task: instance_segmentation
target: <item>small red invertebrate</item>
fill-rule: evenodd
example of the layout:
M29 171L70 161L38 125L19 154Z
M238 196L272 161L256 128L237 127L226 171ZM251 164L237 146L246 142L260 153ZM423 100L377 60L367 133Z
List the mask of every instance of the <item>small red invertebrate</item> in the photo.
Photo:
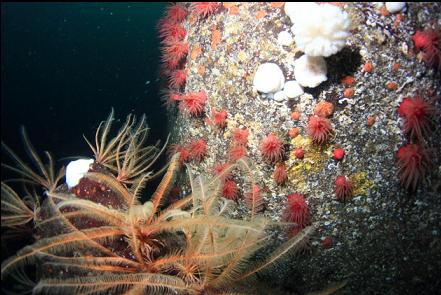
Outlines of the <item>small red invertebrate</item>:
M232 161L236 161L241 158L247 155L247 150L245 146L241 144L233 144L230 149L229 154L229 159Z
M225 170L231 166L231 164L227 163L217 163L213 168L213 172L215 175L219 175L223 173L224 173ZM233 175L231 171L226 173L225 174L222 178L223 180L227 180L232 178Z
M176 60L180 61L183 58L188 54L189 47L188 43L174 39L173 40L169 40L165 42L165 46L161 49L165 61Z
M206 156L207 150L207 144L205 140L204 139L200 139L194 141L189 144L188 149L190 153L190 157L191 159L196 161L199 162Z
M296 112L292 112L291 114L291 118L295 121L299 121L301 116L300 112L294 111Z
M402 186L409 190L415 190L418 185L424 178L429 168L430 164L430 160L429 155L426 149L419 145L415 144L408 144L400 148L397 153L397 163L398 173Z
M179 162L181 166L185 163L189 161L190 157L190 153L188 149L185 146L177 144L171 144L169 148L167 152L167 153L170 157L176 153L180 152L179 161Z
M335 148L333 152L333 156L335 160L339 160L343 159L343 158L345 154L345 153L344 149L340 148Z
M177 23L171 22L167 20L163 21L165 22L160 23L159 31L159 35L161 39L164 39L164 44L170 43L178 41L182 41L185 37L187 33L184 27L181 25Z
M222 196L228 199L235 200L237 200L239 191L236 182L232 180L226 180L224 183L222 191Z
M375 125L376 120L376 116L374 115L370 116L368 116L367 120L367 124L370 128L374 123Z
M317 144L322 144L327 142L330 138L332 134L332 129L331 124L329 120L325 118L316 116L311 116L308 123L307 127L308 133L312 138L313 142Z
M184 86L186 81L187 75L185 70L176 70L172 72L171 71L169 78L169 86L172 88L180 88Z
M372 63L366 63L365 65L364 63L363 70L363 71L367 73L371 73L373 71L374 67Z
M343 95L344 97L349 98L353 97L355 93L355 92L354 88L348 88L344 90Z
M404 118L404 130L407 135L408 133L411 139L417 138L417 140L422 141L424 136L428 134L430 130L429 126L430 122L429 118L433 111L431 106L418 95L413 97L405 97L398 107L397 111L400 116Z
M280 185L286 182L288 178L287 176L286 167L284 163L277 163L273 173L273 177L275 181L278 185Z
M182 5L178 4L171 4L173 5L169 5L166 9L166 18L171 20L172 21L176 22L180 22L184 20L186 17L188 13L187 11Z
M191 7L195 13L202 17L206 17L209 15L213 14L218 7L219 7L219 3L217 2L192 2Z
M355 78L352 76L345 76L341 81L341 83L345 86L351 86L355 84Z
M238 144L246 145L248 141L249 131L247 128L243 129L235 128L233 131L233 140Z
M164 103L165 106L170 107L174 106L181 98L181 93L173 91L169 89L167 90L162 91L161 95L161 99Z
M202 114L204 110L205 104L207 97L204 91L199 91L201 92L191 92L185 95L181 96L181 101L179 106L181 110L185 110L189 112L190 114L194 116L198 116Z
M386 83L386 88L391 91L396 90L398 88L398 84L396 82L392 81Z
M211 123L215 125L219 128L222 129L226 127L226 120L228 116L228 114L225 110L217 111L213 109L212 112L212 116L210 120Z
M336 196L339 201L345 202L349 200L352 196L353 192L353 187L351 181L345 176L339 176L336 178L335 185L335 190Z
M332 103L326 101L322 101L318 103L317 104L314 109L314 114L320 117L324 117L324 118L328 117L333 114L334 108L334 107Z
M287 206L284 210L282 216L284 221L291 222L295 222L300 229L305 227L310 224L311 220L310 219L310 214L308 206L305 199L303 195L298 193L293 193L288 196Z
M282 143L278 137L275 134L271 133L261 141L260 148L263 157L266 161L271 162L275 162L281 159L284 152L284 148Z
M288 135L292 138L294 138L298 136L299 134L299 128L295 127L294 127L290 129L288 133Z
M333 240L332 236L328 236L324 238L321 243L323 248L328 249L332 247L334 243Z
M422 51L423 55L423 59L430 65L433 65L439 69L437 70L441 70L441 29L433 29L429 28L422 31L417 31L412 38L412 39L417 50Z
M303 159L304 157L304 149L302 148L296 148L294 151L294 153L295 157L299 159Z
M174 70L179 67L180 63L181 65L181 60L171 56L163 55L161 59L162 62L164 67L168 70Z

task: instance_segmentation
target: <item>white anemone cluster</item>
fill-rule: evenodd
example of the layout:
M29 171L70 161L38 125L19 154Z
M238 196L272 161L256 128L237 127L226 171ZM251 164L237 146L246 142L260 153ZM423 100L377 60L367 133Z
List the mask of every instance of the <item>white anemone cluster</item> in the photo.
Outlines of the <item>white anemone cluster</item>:
M327 57L338 52L345 46L347 38L350 36L350 22L348 14L337 6L329 4L305 3L286 3L285 10L293 23L291 30L294 34L294 39L298 48L302 50L307 56L320 56Z

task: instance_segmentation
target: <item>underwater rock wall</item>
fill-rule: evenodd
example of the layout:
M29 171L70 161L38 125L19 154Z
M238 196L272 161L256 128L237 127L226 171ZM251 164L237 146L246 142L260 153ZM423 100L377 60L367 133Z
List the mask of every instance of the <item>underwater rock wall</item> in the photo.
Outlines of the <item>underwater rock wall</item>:
M343 49L326 58L327 80L312 88L306 87L291 98L284 94L262 93L253 89L253 80L259 64L274 63L282 70L285 81L295 80L295 61L304 54L289 39L292 24L281 2L255 3L232 2L221 4L183 4L188 14L178 20L183 29L179 46L167 40L170 34L163 22L161 27L164 44L164 77L169 77L164 95L168 105L175 149L189 154L180 160L199 172L212 173L224 163L231 162L244 154L252 159L258 190L263 199L263 214L275 220L281 220L290 194L297 193L304 195L316 231L310 238L309 248L279 266L276 272L266 279L276 286L299 293L323 288L334 282L348 282L341 294L432 294L439 289L441 268L441 238L440 95L440 56L429 58L412 38L416 32L430 28L437 29L439 38L441 7L439 3L407 3L404 9L392 13L380 3L333 3L348 14L350 21L350 34ZM403 126L408 118L397 112L404 97L421 97L427 105L427 129L422 138L413 137ZM431 160L413 168L411 176L403 175L403 170L397 171L397 150L410 143L421 145ZM224 187L224 196L238 200L239 207L234 214L243 215L249 210L246 205L247 192L243 183L237 180L236 187ZM345 193L336 192L336 178L343 175L349 184ZM324 117L328 125L316 131L310 120L316 117ZM316 140L314 133L325 134L325 140ZM409 177L417 178L417 185L407 183ZM273 139L269 146L264 143L269 134ZM286 233L280 232L274 238L282 240ZM182 181L180 190L185 191L189 186ZM238 170L231 179L240 179ZM195 157L191 154L196 150L200 151Z

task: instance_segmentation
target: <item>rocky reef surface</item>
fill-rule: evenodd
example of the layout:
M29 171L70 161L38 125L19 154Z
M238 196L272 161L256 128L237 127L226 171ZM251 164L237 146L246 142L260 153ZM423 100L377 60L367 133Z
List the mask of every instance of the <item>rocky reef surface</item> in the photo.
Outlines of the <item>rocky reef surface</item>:
M232 3L220 4L204 17L190 4L184 4L189 12L182 24L185 28L188 53L182 68L186 70L186 84L179 89L181 94L205 91L206 101L201 112L194 115L177 106L169 106L169 123L173 130L172 142L183 146L202 138L207 144L206 154L200 162L187 162L198 173L212 174L214 165L231 161L231 150L234 145L233 135L236 128L249 130L246 153L253 163L253 168L264 202L263 214L275 220L280 220L289 195L295 192L304 194L316 231L310 238L309 248L279 264L276 271L262 277L273 286L296 294L324 288L335 282L347 282L340 294L436 294L441 286L441 188L440 71L426 62L415 48L412 38L417 30L441 26L441 5L437 3L406 3L406 9L392 14L379 3L334 3L348 13L351 21L351 34L343 50L325 59L328 67L327 81L314 88L306 88L299 97L278 99L253 90L253 77L259 65L268 62L278 64L288 81L294 79L294 61L302 55L294 43L287 46L279 45L277 38L280 31L290 31L291 23L282 3ZM397 175L396 154L399 148L410 141L403 131L403 120L396 111L404 97L411 97L419 95L432 106L431 131L425 140L433 157L424 179L415 191L403 188ZM333 113L329 118L334 133L326 144L314 145L307 133L308 120L321 100L333 103ZM274 133L284 144L283 162L289 179L281 186L272 178L276 163L270 163L262 157L261 142L269 133ZM352 197L344 203L336 199L334 182L339 175L346 175L353 184ZM243 215L248 209L244 201L245 189L238 170L234 176L239 188L238 208L233 215ZM213 124L215 111L225 111L227 115L225 126ZM344 149L346 155L339 161L332 157L336 147ZM275 245L285 238L285 232L274 232ZM304 148L304 157L300 160L294 153L295 148ZM183 196L189 187L183 176L180 185ZM288 132L296 126L300 134L292 138ZM293 120L292 112L298 112Z

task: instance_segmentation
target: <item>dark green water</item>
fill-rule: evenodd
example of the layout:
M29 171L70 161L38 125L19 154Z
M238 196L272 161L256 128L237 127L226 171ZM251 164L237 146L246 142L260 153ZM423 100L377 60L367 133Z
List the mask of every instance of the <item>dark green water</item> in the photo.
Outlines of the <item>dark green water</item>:
M165 110L161 105L158 95L159 83L158 78L159 48L156 30L156 23L163 13L166 3L1 3L1 110L2 140L20 155L24 155L19 132L20 124L25 126L31 139L37 150L48 150L54 153L56 158L78 155L91 157L91 153L82 137L83 134L91 138L99 122L105 119L113 106L117 118L123 120L128 113L132 112L139 115L146 113L151 130L150 137L151 142L165 138L168 132L165 128Z

